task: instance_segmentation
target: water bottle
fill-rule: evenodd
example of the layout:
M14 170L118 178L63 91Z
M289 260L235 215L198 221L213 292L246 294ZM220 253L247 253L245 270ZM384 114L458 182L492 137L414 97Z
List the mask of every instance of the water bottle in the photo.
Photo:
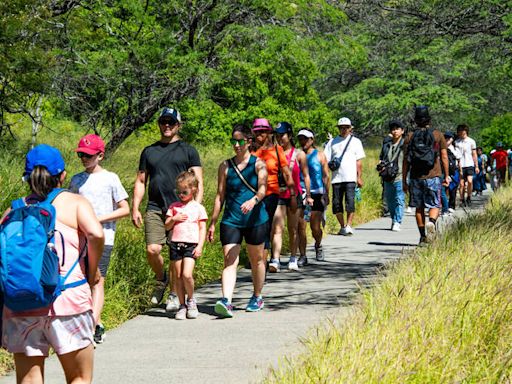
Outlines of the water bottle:
M309 222L311 217L311 208L313 208L309 205L306 205L304 209L304 220L307 222Z
M356 187L355 190L355 200L356 202L360 202L362 199L361 193L361 189L358 187Z

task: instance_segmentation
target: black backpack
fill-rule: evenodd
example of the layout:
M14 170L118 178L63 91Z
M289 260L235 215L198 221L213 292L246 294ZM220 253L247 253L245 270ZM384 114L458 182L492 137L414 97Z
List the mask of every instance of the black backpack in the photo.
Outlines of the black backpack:
M433 129L419 129L414 132L408 147L407 160L413 170L414 168L415 173L424 174L428 174L430 170L434 167L437 155L437 152L434 147L435 143L435 139L433 133Z
M450 176L454 175L457 169L457 160L454 153L449 149L447 150L448 154L449 173Z

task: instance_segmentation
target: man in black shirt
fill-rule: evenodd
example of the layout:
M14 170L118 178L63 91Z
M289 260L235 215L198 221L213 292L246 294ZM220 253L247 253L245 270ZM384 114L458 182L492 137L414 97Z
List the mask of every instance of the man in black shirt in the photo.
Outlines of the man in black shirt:
M165 107L157 120L161 136L159 141L145 148L141 154L138 171L134 186L132 216L132 221L137 228L141 227L143 219L140 209L140 205L145 193L146 185L149 180L147 209L144 217L147 258L157 280L151 301L155 305L161 303L166 287L169 282L168 276L164 270L164 263L161 251L167 239L167 235L164 224L167 210L170 204L179 200L175 191L175 180L179 173L190 170L194 172L199 182L196 200L201 203L203 195L203 181L202 170L199 155L195 148L181 140L179 136L179 131L181 127L181 117L177 110ZM173 311L178 309L179 303L172 287L166 305L166 311Z

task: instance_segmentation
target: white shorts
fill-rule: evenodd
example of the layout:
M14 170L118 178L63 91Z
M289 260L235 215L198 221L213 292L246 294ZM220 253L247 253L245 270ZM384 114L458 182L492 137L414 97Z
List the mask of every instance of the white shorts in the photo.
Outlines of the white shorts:
M58 355L60 355L79 350L88 346L93 342L94 322L92 311L88 311L80 314L69 316L60 316L52 317L46 316L18 317L4 318L3 327L2 346L12 353L22 353L29 357L36 356L48 356L50 345Z

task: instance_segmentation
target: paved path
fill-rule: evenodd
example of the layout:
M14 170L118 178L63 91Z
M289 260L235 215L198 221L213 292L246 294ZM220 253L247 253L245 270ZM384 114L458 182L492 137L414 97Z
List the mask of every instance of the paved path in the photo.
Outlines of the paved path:
M212 307L220 295L220 283L209 284L198 290L197 295L201 314L197 320L177 321L168 317L162 309L154 309L108 332L106 342L96 349L95 364L95 383L195 383L239 383L258 382L272 365L276 365L278 360L301 349L300 339L313 327L326 321L329 316L343 315L362 284L370 283L377 270L386 263L401 257L405 251L414 249L419 238L413 215L407 213L400 233L390 232L390 218L378 219L357 228L353 237L327 236L323 242L327 261L320 263L314 261L313 250L308 248L311 264L299 272L283 271L277 274L269 274L264 290L265 308L261 313L246 313L243 309L251 294L250 273L247 269L240 272L234 300L236 308L234 319L218 319L213 314ZM58 360L54 357L48 360L46 370L46 383L65 383ZM475 199L473 208L477 209L483 205L483 199ZM6 376L0 383L14 383L14 376ZM459 209L457 215L463 215L464 211Z

